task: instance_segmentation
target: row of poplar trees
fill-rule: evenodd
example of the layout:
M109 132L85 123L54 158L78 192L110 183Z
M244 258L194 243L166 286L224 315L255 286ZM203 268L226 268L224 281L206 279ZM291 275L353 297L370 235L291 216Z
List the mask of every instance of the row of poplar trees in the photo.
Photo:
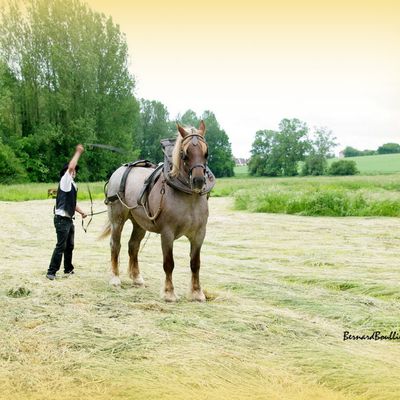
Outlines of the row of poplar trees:
M124 162L145 157L155 162L163 161L159 142L161 138L175 136L177 126L170 120L166 107L160 102L134 98L135 81L128 69L128 51L125 36L111 18L93 11L84 3L79 0L10 0L2 11L0 23L0 183L11 183L21 181L48 182L57 180L59 169L70 157L76 144L100 143L122 148L123 154L96 148L90 149L81 160L80 180L93 181L106 179L114 169ZM208 111L199 117L190 110L181 115L180 122L184 124L197 125L200 119L204 117L208 130L207 137L210 149L210 167L217 176L233 176L233 165L231 147L228 137L219 125L213 113Z

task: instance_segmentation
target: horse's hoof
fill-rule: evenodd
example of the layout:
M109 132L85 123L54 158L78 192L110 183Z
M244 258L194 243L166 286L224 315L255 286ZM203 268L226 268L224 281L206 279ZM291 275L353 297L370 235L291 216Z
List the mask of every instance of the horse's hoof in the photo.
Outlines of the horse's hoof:
M205 302L206 300L206 298L202 290L195 290L197 291L192 291L189 295L189 299L192 301Z
M114 276L110 279L109 283L111 286L116 287L120 287L121 285L121 281L119 277L118 276Z
M164 296L163 296L165 301L168 302L177 302L178 298L176 296L174 292L164 292Z
M144 287L145 285L145 284L144 280L141 275L140 275L135 278L133 278L133 286L138 287Z

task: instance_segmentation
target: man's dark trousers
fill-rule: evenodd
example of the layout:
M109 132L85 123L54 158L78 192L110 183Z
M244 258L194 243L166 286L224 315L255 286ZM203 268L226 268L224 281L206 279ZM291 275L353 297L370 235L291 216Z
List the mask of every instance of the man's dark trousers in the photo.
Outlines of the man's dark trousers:
M72 255L74 247L74 235L75 231L73 221L71 218L54 215L54 225L56 230L57 238L57 243L53 253L48 271L48 274L55 275L60 268L63 254L64 256L64 273L70 273L74 268L72 264Z

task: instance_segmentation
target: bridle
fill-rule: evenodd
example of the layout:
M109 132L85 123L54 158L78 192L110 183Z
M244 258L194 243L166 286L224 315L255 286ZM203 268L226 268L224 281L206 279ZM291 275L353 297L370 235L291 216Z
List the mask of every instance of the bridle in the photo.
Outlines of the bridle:
M180 157L186 167L186 161L188 158L186 151L184 150L184 146L190 139L192 146L197 146L201 142L205 144L206 148L206 159L208 152L208 145L204 139L202 135L194 133L189 134L182 139L181 146ZM189 168L188 175L190 186L193 191L193 178L192 174L194 169L199 168L203 168L203 173L204 185L206 182L207 162L203 164L200 163L196 164Z

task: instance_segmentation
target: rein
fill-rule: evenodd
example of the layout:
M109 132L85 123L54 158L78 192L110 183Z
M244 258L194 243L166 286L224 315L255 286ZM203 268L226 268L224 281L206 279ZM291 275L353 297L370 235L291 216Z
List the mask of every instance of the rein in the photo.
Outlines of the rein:
M81 222L82 228L86 234L90 224L92 221L94 215L98 215L106 212L109 210L106 210L98 212L93 212L93 200L90 188L88 183L86 184L91 204L90 209L90 214L87 215L90 216L90 219L85 227L84 221L83 217ZM86 146L93 148L95 147L123 154L126 152L124 149L108 145L95 143L87 143Z
M83 217L81 222L82 226L82 228L86 234L90 224L92 221L94 215L98 215L107 212L108 210L101 211L97 212L93 212L93 200L90 188L88 183L86 184L88 191L91 204L90 209L90 214L87 215L91 217L90 218L85 228L84 221Z

